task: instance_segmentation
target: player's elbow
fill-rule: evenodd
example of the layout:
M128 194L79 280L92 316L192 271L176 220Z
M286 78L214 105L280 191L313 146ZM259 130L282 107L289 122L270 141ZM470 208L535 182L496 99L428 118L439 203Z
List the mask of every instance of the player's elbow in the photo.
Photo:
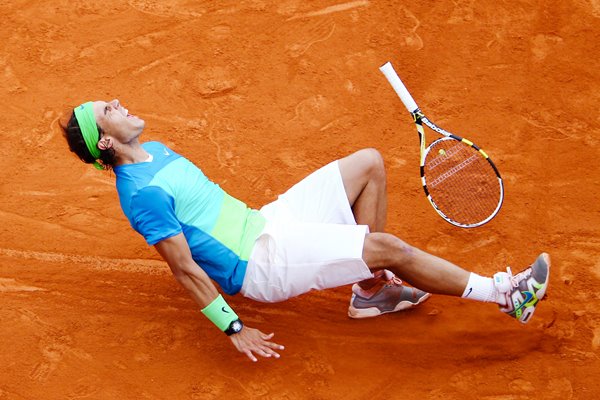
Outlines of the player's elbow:
M174 278L180 283L188 277L188 274L183 270L178 267L171 267L171 270Z

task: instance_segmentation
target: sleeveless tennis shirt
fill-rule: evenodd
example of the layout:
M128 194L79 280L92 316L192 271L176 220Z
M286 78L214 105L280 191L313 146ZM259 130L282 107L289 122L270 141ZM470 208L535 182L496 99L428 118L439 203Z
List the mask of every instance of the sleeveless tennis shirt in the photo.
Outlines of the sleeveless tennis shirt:
M256 239L264 229L265 219L258 211L248 208L246 204L232 197L216 184L209 180L198 167L185 158L158 142L148 142L141 145L152 157L152 161L116 166L114 170L117 179L116 184L121 206L132 227L145 238L146 242L151 245L183 232L189 245L193 258L211 278L219 284L225 293L232 295L237 293L241 288L245 274L248 260Z

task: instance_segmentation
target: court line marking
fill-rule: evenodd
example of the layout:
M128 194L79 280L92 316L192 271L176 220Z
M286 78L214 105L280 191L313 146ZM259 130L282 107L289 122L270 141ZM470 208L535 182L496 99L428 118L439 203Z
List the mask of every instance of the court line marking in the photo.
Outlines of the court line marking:
M15 259L25 259L45 262L64 263L71 263L80 266L85 266L92 269L106 271L111 270L115 270L127 272L142 272L147 274L158 275L168 274L169 271L165 262L157 260L145 259L133 259L113 258L97 256L91 256L37 251L12 249L8 248L0 248L0 256L3 256Z
M351 2L336 4L338 5L329 6L319 10L295 15L286 20L289 21L302 18L306 18L325 15L337 12L346 11L350 9L367 6L371 5L369 0L360 0Z

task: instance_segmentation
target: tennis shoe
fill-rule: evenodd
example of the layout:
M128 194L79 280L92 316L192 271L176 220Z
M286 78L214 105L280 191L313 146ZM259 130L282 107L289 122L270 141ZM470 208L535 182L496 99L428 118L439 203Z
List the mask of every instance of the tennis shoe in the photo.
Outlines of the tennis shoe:
M348 313L349 317L358 319L363 318L374 317L382 314L404 310L416 306L429 298L430 294L421 290L403 285L401 280L389 271L385 270L378 273L374 279L368 281L373 285L365 290L365 285L369 286L369 283L361 282L353 285L352 289L353 293L350 302Z
M507 268L507 272L499 272L494 275L494 284L500 296L504 296L506 306L500 304L500 310L524 324L530 320L539 302L544 298L549 282L550 258L547 253L541 253L530 267L513 276L510 267Z

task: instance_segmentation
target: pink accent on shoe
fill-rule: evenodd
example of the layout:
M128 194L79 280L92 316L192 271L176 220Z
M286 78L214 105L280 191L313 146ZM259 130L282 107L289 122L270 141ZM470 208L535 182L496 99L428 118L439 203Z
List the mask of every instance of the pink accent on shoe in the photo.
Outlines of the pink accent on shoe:
M380 291L383 286L388 285L401 285L403 281L394 275L391 271L385 270L379 270L374 273L374 278L364 281L359 282L352 287L353 292L365 298L369 298Z

